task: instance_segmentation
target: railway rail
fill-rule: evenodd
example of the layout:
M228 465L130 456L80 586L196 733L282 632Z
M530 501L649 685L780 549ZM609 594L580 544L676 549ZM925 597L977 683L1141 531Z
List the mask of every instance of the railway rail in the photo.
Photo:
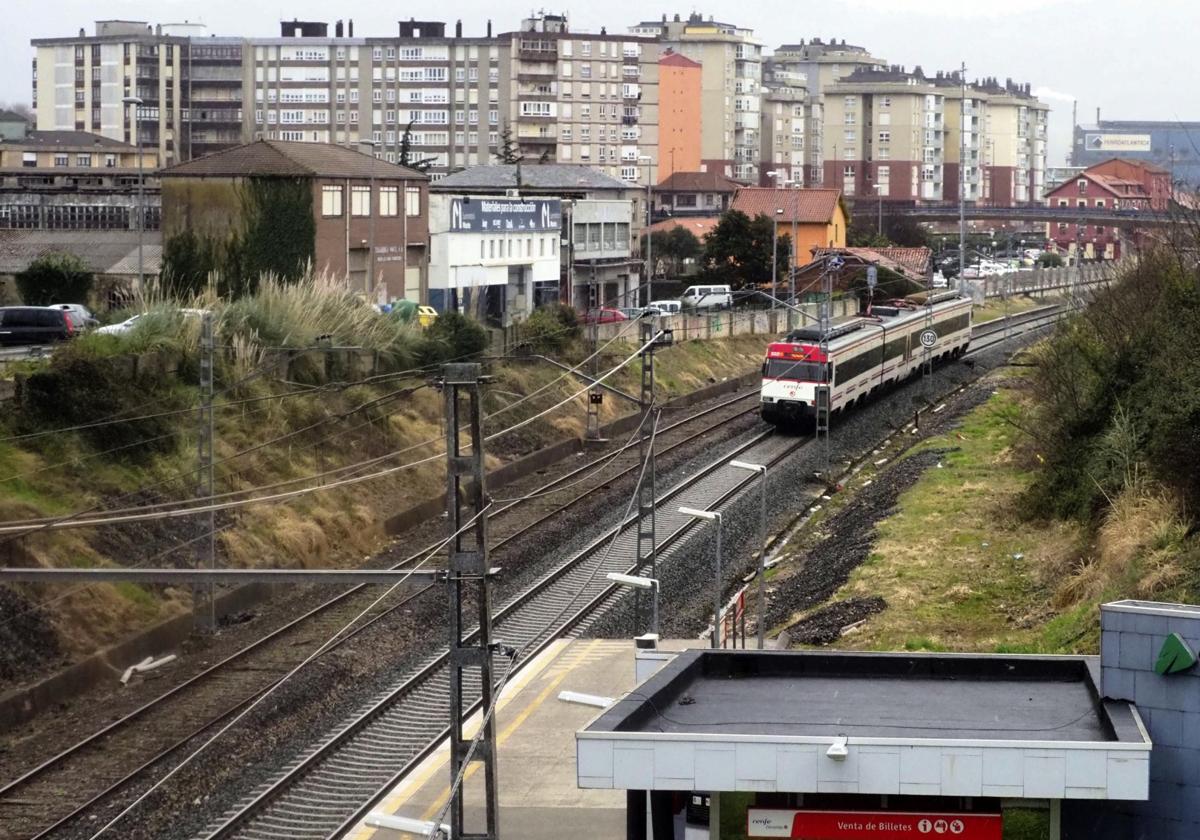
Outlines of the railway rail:
M136 782L199 736L233 717L265 692L377 596L366 586L355 586L335 595L0 786L0 836L45 839L118 791ZM639 465L624 466L622 456L635 458L636 448L622 448L590 460L521 497L498 505L492 515L495 550L531 532L551 518L578 505L610 484L632 475ZM687 432L660 450L664 455L710 433L727 422L758 409L750 391L696 411L663 427L659 433ZM325 656L343 646L376 623L404 608L430 587L382 601L368 612L354 630L344 635L321 655ZM393 565L401 569L417 563L438 545L430 545ZM540 512L530 521L515 521L505 514L533 507ZM76 805L60 796L63 790L74 791ZM704 418L711 421L694 432L688 427Z
M1 787L0 810L6 825L25 832L13 836L46 838L113 794L142 780L194 739L244 709L303 658L308 649L296 651L267 670L234 667L272 645L298 647L293 638L303 632L321 640L363 606L361 585L335 596ZM448 679L444 653L428 658L410 675L375 695L337 729L302 753L271 780L251 792L198 836L205 838L331 838L355 825L371 804L442 739L448 729L441 724L448 706ZM495 636L524 652L526 662L554 639L569 632L617 591L604 574L635 570L636 524L633 516L614 527L503 606L495 616ZM671 563L693 521L676 512L679 505L706 509L725 503L755 478L726 464L737 457L776 464L807 442L764 431L660 496L658 504L659 557ZM497 548L528 533L611 484L637 472L639 464L613 468L628 447L598 457L519 498L500 504L491 515L498 525L509 511L535 503L545 510L529 522L493 527ZM1013 335L1047 326L1062 317L1064 308L1056 304L976 325L969 356L995 346ZM704 417L718 419L658 450L661 455L684 446L740 416L758 411L757 390L726 400L660 428L660 436L679 430ZM377 607L358 628L338 642L338 647L420 595L423 590ZM121 736L137 742L121 771L94 769L113 766L112 755L123 750ZM82 791L83 804L63 806L61 791ZM147 732L159 731L158 717L173 721L147 750ZM394 565L404 569L436 547L430 546ZM464 685L469 697L479 697L479 685ZM101 762L87 760L88 755L105 755ZM183 705L190 710L182 719L177 710Z

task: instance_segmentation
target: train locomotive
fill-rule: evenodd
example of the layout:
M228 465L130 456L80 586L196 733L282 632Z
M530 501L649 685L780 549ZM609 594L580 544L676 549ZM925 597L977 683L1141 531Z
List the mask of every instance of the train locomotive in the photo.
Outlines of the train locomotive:
M780 426L813 427L819 387L830 385L830 414L837 414L864 401L871 394L920 371L922 363L960 356L969 346L971 330L971 301L954 291L929 294L919 294L872 307L865 313L833 321L824 335L818 324L791 330L783 340L769 344L762 369L761 414L764 421Z

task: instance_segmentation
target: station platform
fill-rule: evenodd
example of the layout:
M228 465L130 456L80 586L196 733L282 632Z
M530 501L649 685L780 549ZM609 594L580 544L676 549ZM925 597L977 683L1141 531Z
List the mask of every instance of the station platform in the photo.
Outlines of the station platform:
M626 835L626 796L624 790L582 790L577 787L575 734L601 713L600 708L558 701L559 692L568 691L618 698L635 687L634 640L619 640L559 640L521 670L504 689L497 705L496 723L499 757L499 825L501 836L533 840L560 840L565 837L595 840L622 840ZM415 769L374 809L374 813L399 815L424 821L439 819L449 793L448 746L444 743ZM465 819L468 830L482 829L483 772L474 772L467 775ZM347 840L411 840L421 835L369 825L369 818L346 835ZM676 651L704 644L699 640L661 642L658 649ZM478 714L467 732L476 731Z

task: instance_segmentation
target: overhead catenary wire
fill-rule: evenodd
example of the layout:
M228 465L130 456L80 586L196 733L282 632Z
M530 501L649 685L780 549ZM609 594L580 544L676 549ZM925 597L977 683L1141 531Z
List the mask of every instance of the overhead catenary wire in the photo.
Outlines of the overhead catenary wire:
M485 516L490 504L481 510L456 531L429 551L421 561L410 569L405 576L391 585L373 601L335 632L329 638L200 745L91 836L89 840L95 840L103 835L181 770L190 764L204 751L243 720L267 698L271 696L299 672L322 654L376 606L402 585L448 544L472 525L481 516Z

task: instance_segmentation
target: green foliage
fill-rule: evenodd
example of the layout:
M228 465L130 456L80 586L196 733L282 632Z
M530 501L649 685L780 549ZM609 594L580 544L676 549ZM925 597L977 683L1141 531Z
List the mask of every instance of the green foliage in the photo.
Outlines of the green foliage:
M1054 268L1061 267L1065 264L1062 256L1057 253L1051 252L1044 252L1038 256L1037 261L1038 265L1044 268Z
M479 354L489 347L489 337L486 329L474 320L460 313L454 312L447 312L440 315L426 330L419 352L420 364L427 365L445 361L465 359Z
M171 432L177 427L178 417L148 416L184 406L184 397L171 398L171 389L175 383L175 375L161 370L157 375L135 374L129 359L97 358L72 345L56 354L49 367L28 376L23 385L16 426L20 432L89 424L115 416L146 418L82 429L79 433L95 450L122 447L123 459L136 462L174 450L180 441ZM147 400L165 398L163 402L155 402L155 411L147 412L141 408Z
M431 157L427 158L420 158L413 152L411 134L415 118L408 123L402 136L397 162L401 165L426 173L436 159Z
M928 247L930 243L930 237L926 228L919 222L910 216L904 215L889 215L885 213L884 224L884 234L889 243L899 247Z
M219 270L221 258L215 243L211 237L199 237L192 230L188 229L167 239L164 244L161 273L164 286L177 296L192 296L200 293L209 282L210 272Z
M66 253L47 253L33 260L27 268L15 276L17 287L24 304L34 306L42 306L58 303L86 303L93 284L93 276L79 257Z
M540 353L553 353L560 352L579 338L581 334L578 316L574 308L564 304L556 304L538 308L522 325L522 339L531 350Z
M876 212L871 212L872 208L877 211L877 205L873 208L864 202L857 205L857 211L851 219L847 232L847 247L888 247L893 244L885 235L879 232L879 220Z
M1139 262L1096 295L1091 305L1064 325L1042 350L1031 380L1038 407L1028 426L1047 465L1026 496L1025 505L1029 514L1089 517L1097 513L1116 495L1146 480L1161 481L1194 506L1200 499L1200 471L1194 470L1194 453L1200 450L1200 366L1195 365L1195 348L1200 345L1200 284L1194 264L1179 261L1171 254L1159 251L1144 254Z
M511 126L507 121L499 133L500 141L499 151L495 155L498 162L505 164L519 164L524 160L524 156L520 151L518 142L514 139Z
M727 211L716 226L704 239L703 265L702 278L704 283L726 284L736 289L767 283L771 278L776 223L763 213L753 219L739 211ZM791 254L790 236L781 225L779 229L777 257L780 277L785 277Z
M689 230L682 226L676 226L667 231L655 231L650 238L652 249L651 255L656 266L665 264L667 276L677 276L681 274L685 261L695 259L700 256L703 247L699 239ZM642 242L643 254L646 248L646 237L643 236Z
M311 186L305 179L251 178L242 187L239 194L242 213L242 227L236 247L229 250L240 253L241 263L236 273L222 273L227 287L221 291L234 297L254 291L263 275L275 276L289 282L299 280L308 270L314 257L315 235Z

